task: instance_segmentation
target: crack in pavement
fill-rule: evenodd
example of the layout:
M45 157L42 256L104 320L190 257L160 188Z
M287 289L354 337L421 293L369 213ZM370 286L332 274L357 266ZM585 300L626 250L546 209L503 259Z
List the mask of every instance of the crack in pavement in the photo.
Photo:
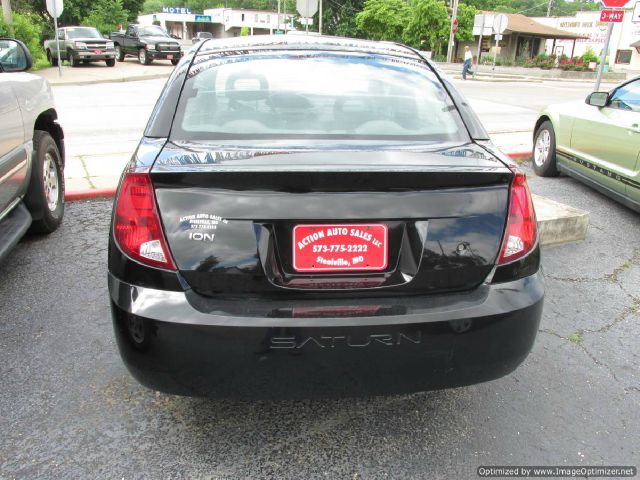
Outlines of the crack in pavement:
M539 332L548 334L567 341L580 348L592 361L592 362L598 366L603 367L609 372L616 382L620 382L617 376L610 366L603 362L599 360L585 347L581 341L579 342L573 341L568 338L563 336L552 330L543 329L539 329Z

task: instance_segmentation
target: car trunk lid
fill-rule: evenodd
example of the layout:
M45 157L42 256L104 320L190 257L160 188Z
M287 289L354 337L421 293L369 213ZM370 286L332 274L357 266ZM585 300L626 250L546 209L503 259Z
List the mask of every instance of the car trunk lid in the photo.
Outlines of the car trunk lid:
M289 150L285 151L196 148L168 144L156 161L151 174L168 243L178 268L193 290L206 295L259 293L263 294L314 295L371 294L372 289L383 295L453 291L473 288L482 282L491 270L500 247L507 210L511 170L475 144L430 151L406 150Z

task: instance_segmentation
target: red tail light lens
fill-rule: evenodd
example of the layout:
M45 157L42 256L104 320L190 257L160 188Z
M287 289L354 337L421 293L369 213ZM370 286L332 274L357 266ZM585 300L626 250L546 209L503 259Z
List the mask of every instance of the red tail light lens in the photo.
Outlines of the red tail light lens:
M537 237L537 230L535 214L531 195L526 181L526 177L524 173L516 171L511 186L510 192L508 217L500 254L498 259L497 264L503 264L511 262L520 258L527 254L534 247Z
M120 189L115 209L114 228L115 239L123 252L135 260L150 266L173 270L175 271L176 267L172 258L161 227L159 216L157 211L154 192L151 180L147 172L128 172L123 179Z

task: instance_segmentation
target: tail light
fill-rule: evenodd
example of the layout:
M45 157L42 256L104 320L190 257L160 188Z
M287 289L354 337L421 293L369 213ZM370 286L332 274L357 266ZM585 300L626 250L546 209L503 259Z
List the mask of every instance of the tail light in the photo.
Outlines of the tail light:
M537 230L535 214L531 195L526 180L525 174L519 171L515 171L510 190L509 199L509 208L507 222L505 232L499 257L497 263L499 265L511 262L524 256L531 251L536 242L537 236Z
M156 206L154 191L148 172L137 172L131 171L126 173L122 181L115 209L114 224L114 231L115 239L122 251L130 257L146 265L167 269L176 270L175 264L172 258L165 238L162 229Z

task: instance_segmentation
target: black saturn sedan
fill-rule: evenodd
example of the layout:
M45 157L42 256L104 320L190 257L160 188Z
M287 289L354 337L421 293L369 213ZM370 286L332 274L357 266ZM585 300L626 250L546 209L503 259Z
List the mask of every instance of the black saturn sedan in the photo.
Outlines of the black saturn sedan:
M108 282L116 337L123 360L136 380L155 390L182 395L246 398L299 398L383 395L467 385L495 379L513 371L527 357L538 331L544 295L535 214L525 176L492 143L465 99L439 70L416 51L403 45L326 37L262 36L227 40L204 40L182 59L165 86L133 158L123 174L115 200L110 235Z

